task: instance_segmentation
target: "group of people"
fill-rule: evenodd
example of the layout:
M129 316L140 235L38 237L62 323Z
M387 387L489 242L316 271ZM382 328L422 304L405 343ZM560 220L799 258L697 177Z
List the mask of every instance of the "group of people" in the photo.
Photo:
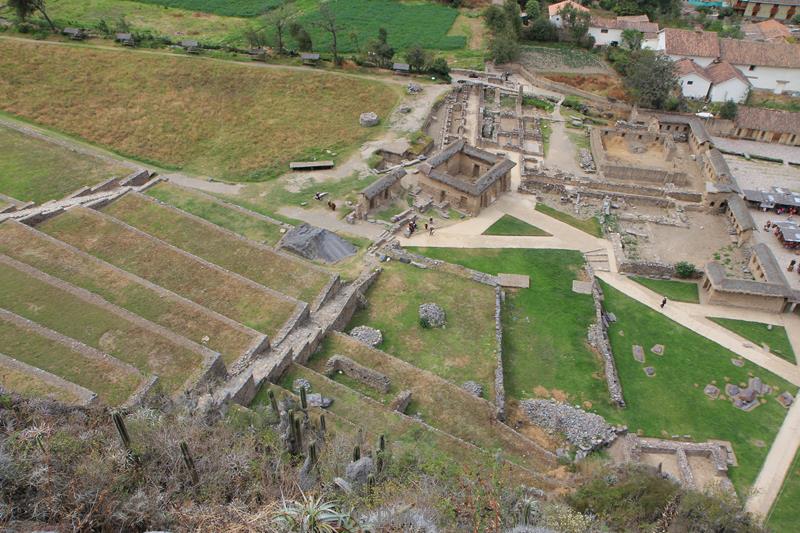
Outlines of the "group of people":
M431 236L434 234L434 220L431 216L425 224L424 222L424 227L426 231L428 231ZM413 235L418 228L417 224L416 219L414 219L408 222L408 226L409 236Z
M316 192L314 195L314 199L318 201L320 201L328 194L326 193L320 192ZM333 201L329 200L327 202L327 206L330 210L335 211L337 206L336 205Z

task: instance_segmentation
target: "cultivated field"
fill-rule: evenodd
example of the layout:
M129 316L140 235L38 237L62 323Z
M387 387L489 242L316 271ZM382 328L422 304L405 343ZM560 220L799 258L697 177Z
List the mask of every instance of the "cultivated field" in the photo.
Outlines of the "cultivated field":
M525 67L531 70L540 72L591 73L608 73L610 68L602 61L598 55L583 49L571 47L556 46L526 45L522 47L519 62Z
M84 186L90 186L115 176L120 177L131 173L127 168L70 151L58 145L28 136L13 130L0 126L0 193L24 202L30 201L40 203L50 200L60 198ZM0 88L4 84L0 80Z
M33 277L3 263L0 267L0 307L115 357L136 367L145 375L158 374L162 385L166 391L174 392L199 369L202 362L201 354L183 347L139 325L113 314L62 289ZM58 364L69 364L61 360Z
M138 52L104 50L5 40L0 42L0 109L87 140L141 160L232 180L262 180L284 172L290 160L320 156L331 157L325 149L341 155L370 136L373 131L359 126L358 115L368 109L385 118L399 99L400 86L337 75Z
M19 223L7 221L0 225L0 252L60 279L99 295L114 304L198 343L202 343L221 354L226 363L231 363L243 354L254 340L254 336L235 327L203 309L191 305L178 298L166 298L155 290L126 276L124 272L70 247L56 242L45 235Z
M212 13L225 16L246 17L251 17L260 15L272 8L281 4L282 0L137 0L142 3L208 13Z
M210 224L204 224L183 214L179 211L159 204L153 200L136 193L130 193L101 209L106 213L166 242L250 279L274 290L305 302L311 302L330 279L329 275L314 265L238 238Z
M274 337L294 310L295 305L292 301L282 298L197 261L122 226L111 219L86 209L72 209L39 225L38 229L93 255L245 325Z
M187 188L181 187L166 182L162 182L157 185L148 189L146 194L189 213L193 214L254 241L274 245L281 237L280 226L258 217L256 213L246 213L239 210L234 206L223 202L213 197Z
M494 317L495 297L493 288L448 273L420 269L399 263L387 263L383 271L366 295L369 303L367 309L357 312L347 329L360 325L367 325L381 330L384 338L381 349L422 369L430 371L459 385L469 380L482 384L488 398L494 398L494 375L495 365L494 348L495 338ZM419 324L418 305L434 301L445 310L447 322L446 328L424 328Z

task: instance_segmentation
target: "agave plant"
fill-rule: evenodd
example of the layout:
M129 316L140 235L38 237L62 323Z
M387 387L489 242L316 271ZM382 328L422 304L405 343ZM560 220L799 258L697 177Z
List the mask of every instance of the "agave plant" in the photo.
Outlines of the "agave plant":
M290 531L294 533L328 533L351 532L356 531L357 527L350 514L339 510L335 504L320 497L307 496L303 494L303 501L284 501L280 510L276 512L275 519L276 524L284 531Z

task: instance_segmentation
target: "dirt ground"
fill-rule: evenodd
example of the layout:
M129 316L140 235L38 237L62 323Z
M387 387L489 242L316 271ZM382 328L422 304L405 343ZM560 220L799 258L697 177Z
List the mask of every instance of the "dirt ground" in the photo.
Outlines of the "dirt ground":
M621 79L615 75L600 74L588 75L561 74L555 73L544 73L545 77L553 81L565 84L597 95L604 96L618 100L625 100L627 95L622 85Z
M676 143L676 153L672 161L667 161L664 156L661 144L657 142L641 143L645 150L641 153L634 153L629 147L629 142L621 137L611 137L604 139L604 144L608 157L629 164L652 167L670 171L683 171L689 176L692 186L696 188L703 186L703 180L700 168L691 158L691 153L689 147L686 143Z

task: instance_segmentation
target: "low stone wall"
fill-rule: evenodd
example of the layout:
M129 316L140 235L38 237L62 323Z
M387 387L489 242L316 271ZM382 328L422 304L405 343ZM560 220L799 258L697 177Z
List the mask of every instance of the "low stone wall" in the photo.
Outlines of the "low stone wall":
M504 381L503 350L502 346L503 340L502 317L502 304L504 300L504 293L499 286L495 288L495 333L496 339L495 350L496 361L495 376L495 402L497 417L500 421L505 421L505 394Z
M76 398L79 405L85 406L95 403L97 399L97 395L92 391L48 372L17 360L0 353L0 365L13 369L18 372L32 376L52 386L67 392Z
M339 275L335 273L322 290L311 304L311 312L316 312L336 295L341 286L341 279Z
M124 409L132 409L141 405L145 399L156 387L159 382L159 377L155 375L152 375L140 385L137 389L120 407Z
M347 300L342 307L340 314L333 322L329 330L341 331L348 325L353 315L358 308L362 301L366 292L380 274L382 270L378 268L366 274L361 276L357 280L353 282L354 288Z
M498 286L498 278L495 276L461 266L456 264L434 259L405 250L396 241L392 241L381 250L385 255L401 262L410 264L422 268L428 268L440 270L483 284L494 287Z
M292 331L307 320L310 314L309 305L300 301L296 306L293 313L276 335L272 343L275 345L281 344Z
M412 399L412 392L409 390L403 390L393 399L389 406L390 409L401 413L405 413Z
M673 277L675 273L674 265L667 263L655 261L634 261L623 259L619 264L618 271L621 273L668 279Z
M341 372L350 377L360 382L385 394L389 391L391 384L390 379L385 375L359 364L347 357L338 354L331 357L327 362L325 366L325 372L329 377L337 372Z
M593 270L587 260L586 271L588 276L592 281L592 293L596 315L595 323L590 325L587 334L589 342L602 356L604 363L605 375L611 401L619 407L625 407L625 403L622 390L622 386L619 378L607 331L608 323L603 308L603 293L594 275Z

